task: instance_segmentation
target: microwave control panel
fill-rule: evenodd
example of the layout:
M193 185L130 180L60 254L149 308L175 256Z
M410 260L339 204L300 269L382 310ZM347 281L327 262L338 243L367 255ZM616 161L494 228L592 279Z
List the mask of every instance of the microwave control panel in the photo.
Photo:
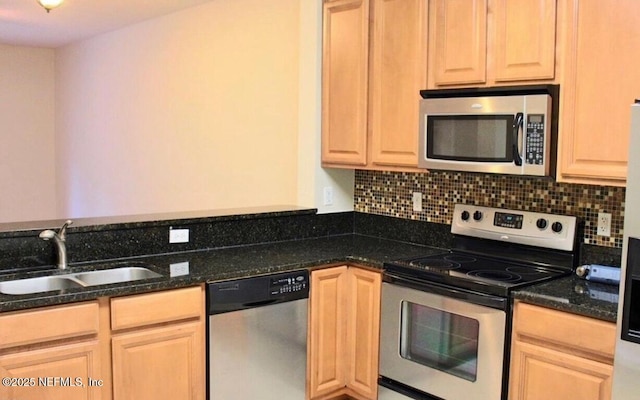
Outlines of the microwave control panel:
M536 164L540 165L543 163L544 151L544 133L545 129L544 116L543 114L527 114L526 141L526 164Z

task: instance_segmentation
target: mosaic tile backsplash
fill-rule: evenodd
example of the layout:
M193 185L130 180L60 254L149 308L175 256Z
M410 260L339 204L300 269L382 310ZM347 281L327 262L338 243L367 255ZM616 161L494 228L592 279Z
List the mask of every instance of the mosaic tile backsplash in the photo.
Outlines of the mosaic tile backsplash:
M584 222L584 244L622 248L625 188L616 187L558 183L546 178L483 174L459 172L432 172L418 173L356 170L355 177L354 208L359 212L446 224L451 224L453 208L456 203L577 216ZM597 236L597 216L599 212L612 213L611 237ZM412 192L421 192L423 199L423 211L414 213L412 205Z

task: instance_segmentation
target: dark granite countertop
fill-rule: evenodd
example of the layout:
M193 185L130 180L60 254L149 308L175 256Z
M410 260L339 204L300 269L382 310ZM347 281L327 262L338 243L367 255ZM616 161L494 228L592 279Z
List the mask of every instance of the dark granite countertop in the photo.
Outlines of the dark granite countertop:
M590 282L573 275L567 277L521 289L512 293L514 298L525 302L595 318L616 323L619 293L619 287L600 283Z
M233 247L202 251L194 251L132 258L104 263L93 263L71 265L68 270L61 273L72 273L90 270L110 268L131 264L137 266L141 264L163 275L162 277L147 280L58 291L26 295L0 295L0 312L17 310L89 300L105 296L119 296L196 285L207 281L222 280L348 262L381 269L383 262L396 259L430 254L442 251L442 249L355 234L346 234L328 237ZM18 279L51 274L45 271L5 275L0 280ZM179 276L171 276L172 265L187 266L188 262L188 274Z
M0 294L0 312L12 311L95 299L104 296L120 296L195 285L210 281L222 280L349 262L381 269L384 262L409 257L427 255L443 250L439 248L359 234L346 233L313 238L305 238L267 243L221 247L216 249L198 250L125 258L101 262L84 262L71 264L68 271L55 271L56 274L71 273L141 264L159 273L162 277L147 280L66 290L62 292L51 292L14 296ZM618 287L590 282L573 276L521 289L513 293L514 298L531 303L603 320L615 322L618 302ZM51 271L5 274L0 276L0 281L48 275ZM173 277L171 270L177 267L188 268L188 274ZM306 214L308 210L296 210L298 214Z
M318 211L313 208L284 205L276 205L272 206L256 207L178 212L100 217L72 218L73 223L69 226L69 231L81 232L136 228L140 227L159 226L167 226L178 223L185 224L192 222L204 223L214 221L252 219L258 216L280 216L293 215L314 214ZM43 229L56 229L63 225L66 219L47 220L0 223L0 237L10 237L36 234Z

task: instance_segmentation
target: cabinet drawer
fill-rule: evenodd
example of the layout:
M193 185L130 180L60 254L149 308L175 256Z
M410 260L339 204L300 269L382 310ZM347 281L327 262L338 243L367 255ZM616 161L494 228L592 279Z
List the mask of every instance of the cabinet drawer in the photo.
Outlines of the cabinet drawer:
M591 318L516 301L514 326L516 335L521 341L529 338L541 340L548 344L555 345L574 350L585 355L591 354L613 360L615 341L615 324Z
M27 311L7 314L0 316L0 349L86 335L97 334L99 325L98 310L98 302L90 302L79 304L43 308L32 311Z
M111 299L111 326L112 330L124 329L191 318L200 318L204 305L202 290L199 286L189 288L165 291L148 294L136 295Z

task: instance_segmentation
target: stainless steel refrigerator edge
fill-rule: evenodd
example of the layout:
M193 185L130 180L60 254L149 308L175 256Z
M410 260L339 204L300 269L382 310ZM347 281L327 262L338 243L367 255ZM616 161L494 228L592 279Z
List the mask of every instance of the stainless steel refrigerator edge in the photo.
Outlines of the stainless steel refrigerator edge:
M622 339L622 329L624 317L625 291L631 289L626 285L627 279L631 272L627 270L628 261L639 263L640 260L632 260L628 259L630 237L640 237L640 213L634 209L635 205L640 204L640 159L636 151L640 148L640 104L636 103L631 108L631 128L629 146L628 176L627 181L625 205L624 236L621 267L622 271L617 319L616 344L613 379L613 400L624 400L637 398L640 391L640 343L636 343Z

